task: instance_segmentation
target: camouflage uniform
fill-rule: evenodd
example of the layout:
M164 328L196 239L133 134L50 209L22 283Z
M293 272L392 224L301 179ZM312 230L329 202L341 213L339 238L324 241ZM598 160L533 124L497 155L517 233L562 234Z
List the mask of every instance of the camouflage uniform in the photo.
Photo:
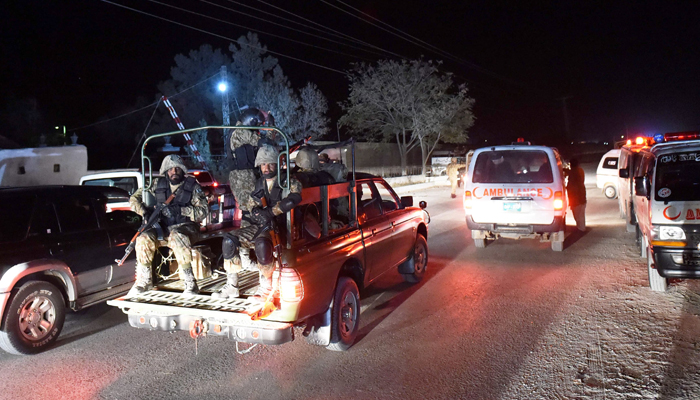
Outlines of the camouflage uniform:
M241 221L241 228L250 225L249 218L249 214L250 210L247 206L247 201L253 189L256 179L254 169L232 169L229 173L229 183L236 200L238 206L244 214L245 218ZM258 136L254 131L245 129L235 129L231 135L230 140L230 145L232 152L245 145L256 146L259 140Z
M163 246L169 247L173 252L180 268L186 278L192 275L191 263L192 259L191 243L197 239L199 230L199 223L206 218L208 211L208 200L197 182L189 182L193 187L190 200L187 205L178 206L179 214L173 219L176 223L168 225L167 219L161 217L161 223L164 229L163 240L159 240L157 230L153 228L147 230L137 238L135 247L137 258L137 281L130 295L146 290L151 286L151 273L152 263L156 250ZM143 217L153 210L148 210L143 201L144 189L140 187L130 198L129 202L132 210ZM159 181L166 180L170 193L174 193L186 184L188 179L195 179L190 177L177 184L168 183L166 178L157 178L147 192L152 196L156 197L156 188L163 186ZM173 167L181 168L184 172L188 171L178 156L168 156L164 161L160 171L164 174ZM143 290L138 290L139 286Z
M245 252L255 248L260 272L261 289L268 291L272 289L272 275L275 263L271 256L270 237L269 231L254 237L264 225L261 221L257 221L253 218L254 223L233 231L226 235L223 242L224 267L227 273L227 283L220 292L214 294L213 297L221 298L238 297L238 274L244 267ZM277 177L270 179L261 176L254 184L253 192L259 189L263 189L268 203L269 212L273 215L281 232L286 225L283 215L301 201L301 194L302 188L301 183L296 179L290 176L290 190L288 195L282 198L282 190L277 182ZM264 146L258 153L256 160L256 166L260 165L259 160L269 164L271 160L277 161L276 156L269 155L267 160L265 156L272 152L276 155L277 151L269 146ZM249 195L245 203L240 205L242 209L252 210L261 206L261 202ZM271 193L277 195L271 197Z
M456 197L456 190L458 186L459 176L458 176L460 168L464 168L467 166L464 164L459 164L456 158L452 158L451 163L447 165L446 169L446 173L451 184L451 197L454 198Z

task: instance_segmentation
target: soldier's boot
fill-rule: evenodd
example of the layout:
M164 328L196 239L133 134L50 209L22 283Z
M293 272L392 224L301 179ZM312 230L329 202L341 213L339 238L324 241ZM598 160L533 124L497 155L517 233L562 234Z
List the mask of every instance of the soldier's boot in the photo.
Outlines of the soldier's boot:
M199 289L190 263L181 265L184 284L184 288L183 295L190 296L199 293Z
M236 298L240 296L239 287L238 273L227 273L227 283L223 286L219 292L212 293L211 297L217 299L221 299Z
M249 299L260 302L265 302L270 294L273 290L272 278L267 278L261 274L260 275L259 285L254 295Z
M152 275L151 268L147 266L141 264L137 264L136 269L136 280L134 284L130 290L127 294L127 297L133 297L139 294L151 289L153 287L152 282Z
M451 196L451 198L456 198L457 197L456 194L452 193Z

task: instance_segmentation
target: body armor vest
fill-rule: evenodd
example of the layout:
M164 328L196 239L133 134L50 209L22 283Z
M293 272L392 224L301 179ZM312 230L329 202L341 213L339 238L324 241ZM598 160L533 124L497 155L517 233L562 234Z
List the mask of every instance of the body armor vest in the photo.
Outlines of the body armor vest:
M172 218L162 218L162 221L165 223L166 227L186 222L192 222L189 218L182 216L180 212L180 207L189 206L192 198L192 194L197 183L195 178L191 177L187 177L181 186L176 191L176 195L170 204L170 207L176 210L175 216ZM159 204L165 203L168 197L172 194L169 182L166 177L158 180L155 192L156 201Z

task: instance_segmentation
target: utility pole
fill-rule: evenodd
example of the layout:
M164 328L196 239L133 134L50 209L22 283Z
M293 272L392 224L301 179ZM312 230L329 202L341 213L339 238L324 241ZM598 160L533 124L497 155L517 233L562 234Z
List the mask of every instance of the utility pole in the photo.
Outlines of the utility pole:
M225 65L221 65L221 80L217 88L222 92L222 124L225 126L230 126L230 113L228 93L227 70ZM224 129L223 132L224 153L226 157L226 160L230 160L232 155L229 143L230 141L230 129Z
M571 136L568 110L566 100L571 98L574 96L565 96L558 99L562 101L564 119L564 123L565 131L567 141L571 141L572 137Z

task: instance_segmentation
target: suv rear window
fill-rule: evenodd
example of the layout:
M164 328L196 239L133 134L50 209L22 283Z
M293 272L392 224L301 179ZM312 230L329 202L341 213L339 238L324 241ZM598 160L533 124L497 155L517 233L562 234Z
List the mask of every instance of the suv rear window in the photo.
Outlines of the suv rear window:
M125 190L131 195L138 189L138 185L136 177L115 177L113 178L109 178L95 179L83 181L82 185L89 186L98 186L117 187Z
M547 153L541 150L529 150L525 151L517 150L505 150L503 151L488 151L480 153L477 158L474 169L473 178L473 183L553 183L552 167Z
M2 221L2 225L0 229L0 242L14 242L22 240L26 237L29 228L31 216L36 198L30 195L24 196L9 196L0 198L0 221Z

